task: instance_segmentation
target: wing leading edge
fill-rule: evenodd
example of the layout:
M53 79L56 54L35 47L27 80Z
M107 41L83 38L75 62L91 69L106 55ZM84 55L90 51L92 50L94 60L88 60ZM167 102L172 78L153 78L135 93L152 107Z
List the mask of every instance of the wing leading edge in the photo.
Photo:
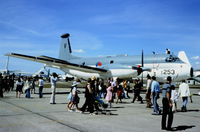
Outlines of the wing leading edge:
M46 56L38 56L40 57L26 55L15 53L10 53L5 55L8 56L24 59L27 60L29 60L50 65L62 68L66 68L75 70L79 70L84 72L97 73L106 73L108 70L100 68L98 68L87 66L71 63L67 61L61 60L59 59Z

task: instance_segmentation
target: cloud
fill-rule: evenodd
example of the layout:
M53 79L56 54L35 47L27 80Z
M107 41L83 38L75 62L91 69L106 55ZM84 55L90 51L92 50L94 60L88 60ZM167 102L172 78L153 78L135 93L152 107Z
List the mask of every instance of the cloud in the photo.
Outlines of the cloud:
M200 58L199 56L194 56L190 58L193 60L199 60Z
M199 65L200 63L200 62L195 62L196 65Z
M86 52L82 49L76 49L74 50L73 51L73 52L78 53L82 53Z
M73 50L73 48L76 49L82 49L83 51L90 50L98 50L102 48L103 47L103 43L102 42L98 37L98 36L95 35L87 32L81 31L71 31L72 36L71 36L70 40L71 38L71 45Z
M9 49L27 49L34 48L34 44L29 43L25 43L21 42L22 43L18 42L0 42L0 48L3 49L3 48L8 50Z

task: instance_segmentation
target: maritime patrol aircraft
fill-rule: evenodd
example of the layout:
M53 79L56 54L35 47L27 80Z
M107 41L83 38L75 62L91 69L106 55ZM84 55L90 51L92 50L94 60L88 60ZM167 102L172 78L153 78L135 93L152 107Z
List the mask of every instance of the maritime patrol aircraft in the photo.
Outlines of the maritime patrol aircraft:
M171 54L161 54L143 55L143 51L141 55L130 56L126 55L121 55L101 57L79 57L72 55L72 51L69 38L70 34L66 33L66 34L61 35L61 41L59 54L59 58L55 58L47 56L33 56L20 54L16 53L10 53L5 56L10 56L46 64L46 66L57 68L65 72L66 73L70 74L79 78L87 79L93 76L105 79L110 77L127 78L135 78L142 74L140 73L148 74L152 76L156 76L158 81L163 82L165 81L167 76L171 76L173 79L173 81L178 81L189 78L193 76L193 70L184 51L179 52L178 56Z

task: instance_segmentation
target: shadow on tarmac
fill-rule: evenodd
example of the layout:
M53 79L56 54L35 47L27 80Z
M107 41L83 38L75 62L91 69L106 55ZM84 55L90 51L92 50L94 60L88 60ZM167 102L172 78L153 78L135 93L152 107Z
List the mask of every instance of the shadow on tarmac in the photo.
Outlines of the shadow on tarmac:
M187 110L187 112L199 112L199 109L194 109L192 110Z
M180 126L174 127L173 126L172 131L183 131L187 129L190 129L197 126L191 125L193 126L181 125Z
M190 109L185 112L199 112L200 110L198 109ZM183 112L185 111L177 110L177 112Z
M121 106L120 106L118 107L111 107L114 108L126 108Z

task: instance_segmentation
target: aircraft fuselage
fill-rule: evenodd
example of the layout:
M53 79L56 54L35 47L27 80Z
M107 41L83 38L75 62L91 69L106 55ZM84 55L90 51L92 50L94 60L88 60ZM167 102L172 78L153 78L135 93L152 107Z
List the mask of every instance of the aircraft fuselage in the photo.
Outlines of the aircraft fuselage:
M63 68L62 70L72 75L77 76L77 77L86 79L92 76L103 78L115 77L122 78L129 78L136 77L137 75L137 71L132 69L132 66L136 65L140 65L141 67L141 56L137 55L138 56L129 56L125 55L123 56L121 55L119 56L96 57L86 58L76 58L68 60L69 62L74 63L81 65L85 65L89 66L102 68L111 70L110 71L110 72L102 74L96 73L88 73L75 70L72 70ZM143 75L145 78L148 73L150 76L156 76L158 81L162 82L166 80L167 76L171 76L172 77L174 81L180 81L190 77L190 73L191 67L190 65L182 61L177 57L173 55L164 54L158 55L160 54L157 54L153 55L148 55L144 56L144 67L149 69L150 67L151 71L145 71L144 70Z

